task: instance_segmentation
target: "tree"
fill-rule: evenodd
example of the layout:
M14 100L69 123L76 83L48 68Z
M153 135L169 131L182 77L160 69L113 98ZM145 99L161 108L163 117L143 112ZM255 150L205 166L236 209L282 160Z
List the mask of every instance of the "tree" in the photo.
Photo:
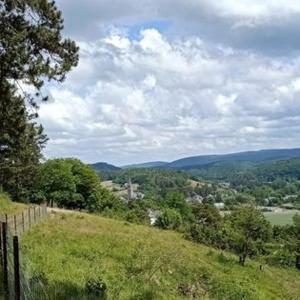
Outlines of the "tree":
M187 202L186 202L184 194L177 192L168 192L165 197L164 202L164 203L168 208L172 208L176 210L180 213L182 217L186 219L190 217L191 213L191 209Z
M155 223L155 227L156 226L163 229L178 229L182 223L182 218L179 212L174 209L166 208L162 213L157 219Z
M8 86L0 102L0 113L1 117L0 128L0 183L5 191L9 192L13 198L21 200L28 197L29 192L32 188L38 165L41 158L41 150L48 138L43 133L43 127L33 122L28 121L30 117L27 113L23 99L19 96L14 96Z
M210 204L205 203L203 204L196 204L192 205L192 211L195 219L195 223L207 226L214 228L218 228L222 222L222 218L218 210L214 206Z
M264 243L271 237L271 226L262 213L253 207L241 207L231 213L227 218L228 223L230 230L230 246L232 250L236 252L239 256L239 261L241 265L244 265L247 257L253 255L258 252L262 251Z
M2 0L0 4L0 111L1 118L0 127L0 180L4 188L13 193L15 198L19 197L26 193L30 185L28 181L33 181L41 155L41 149L46 140L41 127L32 121L36 117L37 99L47 100L40 92L45 80L63 81L67 72L78 63L78 49L74 42L68 39L63 39L61 35L63 24L61 13L56 7L54 1L40 0ZM23 85L28 85L36 89L34 96L24 91ZM26 109L25 100L35 112L29 115Z
M95 191L100 184L100 182L95 171L90 166L83 164L79 159L52 159L54 160L49 160L45 163L41 165L37 182L36 189L37 200L41 200L45 199L52 205L54 202L58 205L64 207L80 209L89 207L90 198Z
M87 203L86 208L91 212L102 212L106 210L112 210L116 211L123 207L121 200L115 196L107 189L98 184L93 190L87 200Z

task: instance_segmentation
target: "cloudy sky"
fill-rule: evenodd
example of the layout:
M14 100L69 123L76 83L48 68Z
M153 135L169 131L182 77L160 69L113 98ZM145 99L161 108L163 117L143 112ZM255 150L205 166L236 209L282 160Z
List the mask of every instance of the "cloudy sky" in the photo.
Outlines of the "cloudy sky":
M300 147L300 0L77 0L57 0L57 4L62 11L65 21L65 36L75 39L80 47L80 61L78 67L72 71L62 85L51 84L47 88L51 100L40 108L40 118L50 139L45 153L46 157L78 157L87 162L105 161L120 165L152 160L172 160L186 156L213 153L221 153L268 148Z

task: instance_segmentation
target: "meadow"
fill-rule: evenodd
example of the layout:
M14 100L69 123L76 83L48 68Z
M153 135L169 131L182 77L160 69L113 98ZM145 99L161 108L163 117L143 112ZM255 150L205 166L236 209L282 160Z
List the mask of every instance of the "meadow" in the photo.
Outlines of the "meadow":
M295 270L271 267L264 265L261 271L259 262L248 260L245 267L238 265L236 256L185 240L180 233L165 231L149 227L82 213L70 213L66 214L56 213L46 220L34 227L21 238L22 255L26 255L31 264L26 266L32 275L33 281L38 278L50 299L102 299L92 293L106 289L107 299L218 299L231 299L235 300L246 299L261 300L281 299L300 300L300 273Z
M267 219L268 220L269 220L272 225L289 225L293 224L293 216L298 213L299 215L300 213L300 211L298 210L285 210L281 212L265 212L264 214Z

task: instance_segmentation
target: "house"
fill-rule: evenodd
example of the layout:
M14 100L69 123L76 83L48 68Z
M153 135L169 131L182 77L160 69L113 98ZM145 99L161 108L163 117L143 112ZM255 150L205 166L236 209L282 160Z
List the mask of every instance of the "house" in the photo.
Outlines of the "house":
M150 224L153 226L157 220L161 213L161 212L157 210L149 209L148 211L148 215L150 220Z
M220 210L224 210L225 206L225 203L221 202L219 203L214 203L214 205L216 208Z

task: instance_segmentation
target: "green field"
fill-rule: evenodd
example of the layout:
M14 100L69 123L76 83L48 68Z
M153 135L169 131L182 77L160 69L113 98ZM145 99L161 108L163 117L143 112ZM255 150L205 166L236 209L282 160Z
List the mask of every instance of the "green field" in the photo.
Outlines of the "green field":
M181 234L170 231L164 231L148 227L86 214L75 213L63 214L56 213L26 234L21 241L22 249L30 260L30 267L34 277L42 280L50 299L100 299L84 297L87 280L100 278L107 286L108 299L232 299L251 299L255 300L264 299L300 299L300 273L292 269L284 269L265 266L261 272L258 262L248 261L245 267L238 266L236 257L228 253L221 253L205 246L195 244L182 238Z
M268 212L264 213L264 214L269 221L270 221L272 225L288 225L293 223L293 216L298 213L299 215L300 213L300 211L298 210L286 210L282 212Z

